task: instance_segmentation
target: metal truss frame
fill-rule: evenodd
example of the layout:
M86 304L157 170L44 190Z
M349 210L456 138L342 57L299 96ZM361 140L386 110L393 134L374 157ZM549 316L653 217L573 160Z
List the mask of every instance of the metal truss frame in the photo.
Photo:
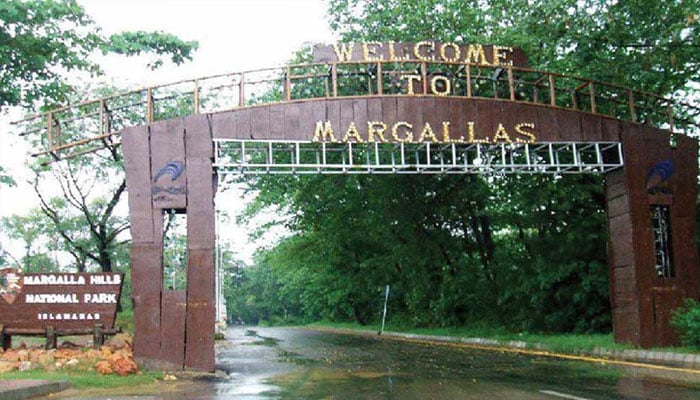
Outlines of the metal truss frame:
M622 145L618 142L557 142L535 143L387 143L372 142L366 143L330 143L301 141L214 139L215 155L214 166L219 174L461 174L465 173L486 174L528 174L539 173L562 174L585 173L605 173L623 166Z

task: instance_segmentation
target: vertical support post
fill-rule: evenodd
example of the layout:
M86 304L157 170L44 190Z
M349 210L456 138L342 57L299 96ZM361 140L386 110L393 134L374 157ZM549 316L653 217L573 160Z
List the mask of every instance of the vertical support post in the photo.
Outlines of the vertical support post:
M381 96L382 94L383 96L383 76L382 65L383 65L381 61L377 61L377 95Z
M597 113L595 97L595 92L593 82L589 82L589 90L590 100L591 112L593 113Z
M630 113L630 118L633 122L637 122L637 117L635 103L634 94L632 90L628 90L628 105Z
M337 97L338 95L338 86L337 77L338 79L337 70L337 63L332 63L331 66L331 77L332 83L331 81L332 87L332 97Z
M95 324L93 327L93 346L94 348L98 348L104 345L104 332L103 325L101 324Z
M290 66L286 66L285 69L285 82L284 86L285 94L285 100L290 102L291 98L291 70Z
M152 88L148 88L147 91L147 100L146 98L147 104L147 111L146 120L147 124L151 124L153 122L154 118L154 106Z
M240 76L239 89L239 107L244 107L245 105L245 74L241 72Z
M556 106L556 97L555 84L553 75L549 74L548 77L549 92L550 98L550 105L552 106Z
M674 135L674 127L675 121L673 108L673 104L670 100L667 105L667 112L669 124L669 132Z
M200 112L200 93L199 80L195 78L194 82L193 99L193 110L194 114L199 114Z
M11 341L11 335L7 334L4 326L0 324L0 349L5 350L6 350L12 346Z
M47 350L54 349L57 347L57 335L54 327L52 326L47 326L45 335L46 337L45 349Z
M53 112L50 112L47 116L47 149L50 150L54 147L53 144Z
M99 104L99 117L100 123L99 134L101 135L105 134L105 126L104 121L105 123L105 117L104 113L105 109L104 99L100 99Z
M539 78L533 82L532 86L532 90L533 102L535 103L539 103L539 86L543 78Z
M471 64L466 64L465 66L466 70L467 90L467 97L470 98L472 97L472 93L471 74Z
M384 305L383 310L381 327L379 332L380 336L384 331L387 312L387 307L389 295L390 287L390 285L386 285L385 290L385 294Z
M515 90L514 83L513 68L508 66L507 70L507 74L509 87L510 99L511 101L515 101Z
M110 111L108 107L107 102L102 98L100 107L102 115L101 122L102 127L103 131L102 134L107 134L111 133L111 122Z

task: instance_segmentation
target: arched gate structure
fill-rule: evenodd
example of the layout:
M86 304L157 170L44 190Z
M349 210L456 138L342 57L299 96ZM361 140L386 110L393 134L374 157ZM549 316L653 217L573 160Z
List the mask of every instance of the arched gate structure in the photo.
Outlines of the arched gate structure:
M427 41L414 44L370 43L318 47L315 57L318 63L204 78L136 91L44 114L47 150L38 155L60 159L119 145L123 146L131 219L133 296L136 322L135 355L140 362L159 368L214 370L214 271L216 173L440 173L605 173L609 239L609 267L615 340L645 347L672 344L677 338L669 326L670 312L686 298L699 298L700 281L695 233L698 163L698 108L609 84L527 69L525 56L517 49L495 46L444 44ZM162 261L164 213L187 213L187 291L164 290Z

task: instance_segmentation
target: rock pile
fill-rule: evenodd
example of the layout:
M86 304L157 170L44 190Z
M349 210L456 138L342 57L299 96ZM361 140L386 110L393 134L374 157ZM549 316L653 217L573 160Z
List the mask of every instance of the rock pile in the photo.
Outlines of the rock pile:
M118 334L107 341L105 345L97 349L89 348L76 345L70 342L65 342L57 349L46 350L39 346L28 346L22 342L19 347L6 350L0 349L0 373L8 372L17 370L22 371L28 371L41 369L46 371L69 370L75 371L95 369L101 374L111 374L126 375L135 373L139 370L133 359L131 337L126 334Z

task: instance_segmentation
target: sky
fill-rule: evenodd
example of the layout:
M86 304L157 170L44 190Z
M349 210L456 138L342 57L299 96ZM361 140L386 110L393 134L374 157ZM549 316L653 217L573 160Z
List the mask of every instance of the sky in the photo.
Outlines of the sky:
M169 67L153 73L143 73L143 64L133 63L129 58L120 58L121 62L104 65L110 76L136 78L147 85L189 78L193 78L228 72L232 72L283 65L304 42L324 42L329 43L333 41L325 16L326 3L319 0L104 0L78 0L106 34L128 30L164 31L172 33L185 40L198 40L199 46L194 61L179 67ZM140 68L138 74L132 74L133 68Z
M146 69L147 59L96 55L96 60L102 65L105 75L94 81L135 88L218 74L264 68L282 65L305 43L331 43L335 40L329 29L325 15L326 3L321 0L85 0L77 0L106 35L122 31L163 31L188 41L196 40L200 44L192 61L180 66L168 64L156 71ZM0 144L0 160L20 184L11 190L0 185L0 217L25 213L32 207L39 206L29 185L22 183L29 177L22 164L30 151L22 141L16 139L9 122L21 118L19 110L11 110L7 115L0 115L0 129L3 138ZM241 249L239 257L249 262L255 246L247 244L246 227L230 226L222 230L234 247ZM228 204L224 211L235 216L242 206L239 195L235 190L223 195L232 199L217 199L217 203ZM12 245L1 237L3 246L12 250Z

